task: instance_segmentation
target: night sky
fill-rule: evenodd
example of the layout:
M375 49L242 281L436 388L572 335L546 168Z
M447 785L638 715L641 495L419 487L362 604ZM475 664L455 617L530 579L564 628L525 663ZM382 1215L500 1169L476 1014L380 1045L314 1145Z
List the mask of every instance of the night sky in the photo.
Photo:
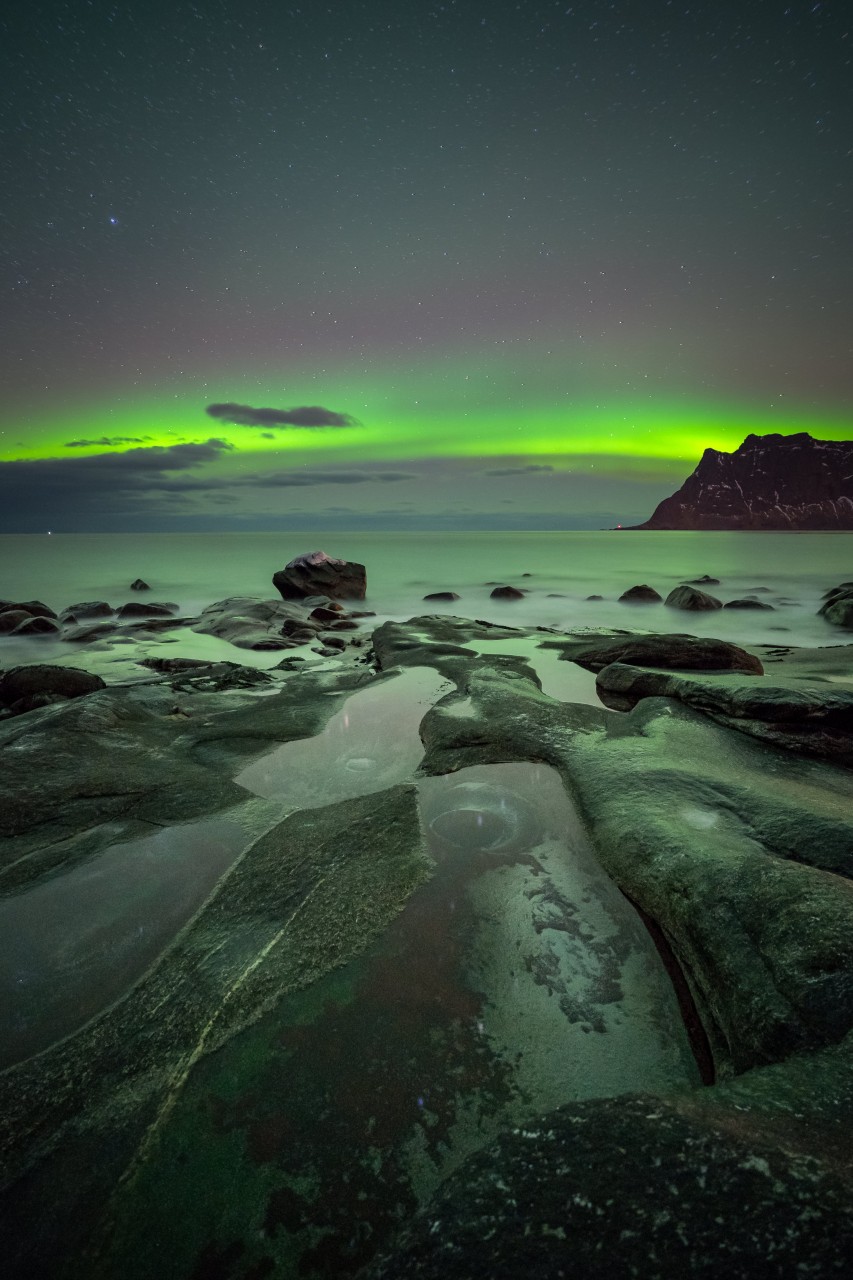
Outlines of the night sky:
M0 416L0 529L4 531L428 528L593 528L641 520L691 472L706 446L734 449L749 432L808 430L820 439L853 439L853 12L848 2L786 3L782 0L583 0L579 3L314 1L14 3L2 19L2 412Z

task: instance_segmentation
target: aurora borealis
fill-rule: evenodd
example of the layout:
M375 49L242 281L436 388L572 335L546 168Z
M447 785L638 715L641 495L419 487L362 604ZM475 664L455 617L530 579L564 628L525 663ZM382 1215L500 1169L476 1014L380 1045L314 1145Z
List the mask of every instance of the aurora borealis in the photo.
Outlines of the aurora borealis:
M853 439L853 248L851 244L851 37L842 3L591 0L581 3L247 3L114 3L20 5L3 18L3 403L0 418L0 529L6 532L290 528L573 528L639 521L692 470L705 446L734 449L748 433L807 431L821 439ZM283 420L230 421L209 406L275 410Z

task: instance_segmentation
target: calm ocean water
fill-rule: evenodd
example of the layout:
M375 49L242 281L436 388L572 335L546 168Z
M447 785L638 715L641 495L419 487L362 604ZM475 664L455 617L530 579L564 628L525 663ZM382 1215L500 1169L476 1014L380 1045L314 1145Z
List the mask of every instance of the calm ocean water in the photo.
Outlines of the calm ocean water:
M141 576L153 587L148 599L174 601L188 614L231 594L272 598L271 575L295 555L317 549L367 565L368 604L382 620L438 611L511 623L569 628L613 626L631 629L684 631L755 643L838 644L852 638L815 616L824 590L853 576L853 534L578 532L383 533L170 535L8 535L0 538L0 599L41 599L57 611L78 601L104 599L115 606L139 596L129 591L130 581ZM704 574L720 578L720 586L710 589L725 601L759 588L775 612L716 611L706 614L677 612L663 607L618 605L617 595L634 584L648 582L664 596L678 582ZM511 583L530 592L524 600L510 603L490 600L490 583ZM448 606L423 605L422 596L434 590L455 590L462 599ZM31 662L38 642L39 660L51 660L56 641L27 641L21 652ZM20 659L21 641L0 641L0 666ZM592 593L606 597L602 602L586 601Z

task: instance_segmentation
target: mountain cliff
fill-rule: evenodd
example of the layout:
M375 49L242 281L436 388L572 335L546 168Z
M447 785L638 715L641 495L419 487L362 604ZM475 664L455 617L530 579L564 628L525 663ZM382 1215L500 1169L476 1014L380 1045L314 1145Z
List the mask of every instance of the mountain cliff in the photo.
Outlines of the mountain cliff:
M749 435L733 454L707 448L699 464L677 492L660 503L649 520L633 528L669 530L853 530L853 441L837 442L814 440L807 432L790 435Z

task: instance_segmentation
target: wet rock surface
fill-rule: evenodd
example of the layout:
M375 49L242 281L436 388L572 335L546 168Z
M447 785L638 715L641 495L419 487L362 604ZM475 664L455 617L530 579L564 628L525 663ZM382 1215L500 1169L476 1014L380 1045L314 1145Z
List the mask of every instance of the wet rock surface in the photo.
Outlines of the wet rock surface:
M619 662L601 669L597 677L597 688L603 704L619 711L629 711L643 698L668 697L708 714L721 723L795 751L833 758L848 765L853 764L853 693L818 684L786 684L718 678L710 680L649 670Z
M365 1271L364 1280L487 1276L507 1280L528 1276L549 1280L572 1275L653 1277L696 1276L716 1280L840 1274L853 1255L853 1230L847 1210L850 1184L813 1159L755 1142L746 1123L735 1127L729 1114L697 1115L690 1105L640 1097L589 1102L561 1108L506 1135L448 1179L431 1204L404 1233L396 1251Z
M571 635L431 614L376 629L370 654L376 670L299 671L296 656L267 671L174 656L148 659L142 684L104 688L0 724L1 909L81 875L142 855L180 828L190 886L219 838L233 841L205 865L212 884L142 969L125 992L53 1043L49 985L31 978L49 1037L41 1051L0 1073L4 1261L12 1280L49 1273L59 1280L340 1275L507 1275L611 1274L741 1276L842 1273L850 1260L853 978L853 775L842 749L851 696L828 681L851 666L849 647L803 655L783 646L754 652L693 636ZM314 602L227 600L204 612L200 626L273 638L288 624L315 639L335 622L307 617ZM678 1015L652 1003L641 916L619 924L627 898L643 912L716 1083L702 1090ZM545 695L533 642L598 674L602 694L635 706L622 714ZM115 969L130 932L103 926L84 963ZM390 750L413 689L411 752ZM305 773L294 785L287 743Z

